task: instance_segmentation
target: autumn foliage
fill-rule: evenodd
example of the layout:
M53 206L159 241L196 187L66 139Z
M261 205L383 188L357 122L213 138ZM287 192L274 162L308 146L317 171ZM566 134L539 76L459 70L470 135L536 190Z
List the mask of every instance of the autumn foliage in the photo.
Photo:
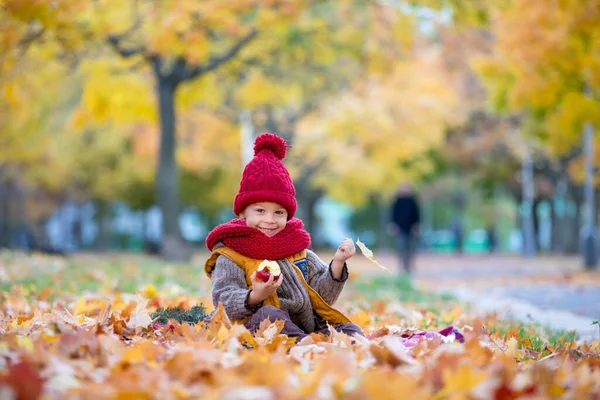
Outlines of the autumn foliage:
M500 322L492 315L481 318L472 317L456 304L444 303L434 312L424 307L381 298L366 302L350 283L349 296L339 304L365 332L365 337L350 337L333 329L329 335L311 335L299 343L281 333L282 321L264 321L254 335L242 326L232 324L220 306L211 322L180 322L174 318L165 322L150 316L160 307L181 307L189 310L201 299L209 299L207 280L199 280L195 296L172 285L161 288L148 284L139 287L137 294L120 291L114 277L134 276L140 259L113 258L116 276L97 259L86 259L95 270L75 273L62 261L44 257L26 258L19 256L3 264L3 275L19 274L17 266L26 265L31 271L53 265L57 272L51 274L57 286L74 283L83 277L100 285L95 291L54 289L32 290L33 286L15 285L2 293L0 311L0 392L20 399L51 398L147 398L174 399L201 398L268 398L294 399L315 398L387 399L408 398L505 398L558 397L588 398L600 395L600 342L582 343L565 339L552 343L542 337L532 337L520 330L499 331ZM167 277L170 266L162 264L159 271L145 276ZM193 275L190 265L178 265L179 270L185 268Z

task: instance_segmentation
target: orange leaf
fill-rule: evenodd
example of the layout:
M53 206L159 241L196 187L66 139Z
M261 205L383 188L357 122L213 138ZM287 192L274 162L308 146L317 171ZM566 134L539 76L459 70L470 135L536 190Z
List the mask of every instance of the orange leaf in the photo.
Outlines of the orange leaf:
M368 325L371 321L371 317L366 313L362 310L359 309L358 311L350 316L351 321L360 327L364 327Z
M514 338L519 339L519 335L517 330L516 329L512 329L507 332L506 333L504 336L504 340L507 341L512 338Z
M53 290L49 287L45 287L38 295L38 300L43 301L47 300L50 295L52 291Z

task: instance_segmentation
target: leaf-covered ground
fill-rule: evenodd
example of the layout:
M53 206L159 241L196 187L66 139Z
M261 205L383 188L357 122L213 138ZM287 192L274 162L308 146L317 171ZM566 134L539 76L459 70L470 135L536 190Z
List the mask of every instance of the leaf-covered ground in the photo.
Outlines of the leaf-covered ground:
M202 257L189 264L171 264L155 259L129 255L82 255L65 259L0 252L0 399L66 398L181 399L193 398L262 399L342 398L346 399L453 398L591 398L600 396L600 342L580 343L570 332L549 332L540 327L498 320L494 315L474 318L452 299L417 291L406 278L380 278L354 273L338 305L365 331L366 338L352 338L334 331L329 337L312 335L299 344L279 333L282 326L265 322L254 337L242 326L232 325L221 311L210 324L169 321L164 325L151 316L159 307L192 307L203 303L210 310L210 283L202 272ZM438 334L449 325L456 328L455 333ZM464 344L457 340L463 334Z

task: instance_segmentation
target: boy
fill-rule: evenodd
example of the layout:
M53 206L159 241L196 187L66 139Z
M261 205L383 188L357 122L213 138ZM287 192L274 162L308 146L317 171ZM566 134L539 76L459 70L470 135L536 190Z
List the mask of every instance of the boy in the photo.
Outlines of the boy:
M226 313L234 321L243 323L253 334L264 319L285 321L282 333L300 340L313 332L328 334L327 322L337 330L350 335L357 334L362 335L362 331L343 314L331 306L338 298L348 277L346 261L356 253L352 239L345 239L338 248L329 266L325 264L308 248L310 244L310 236L303 228L302 220L294 218L297 206L294 187L289 173L281 160L286 156L287 144L283 139L273 134L265 133L255 138L254 157L243 170L239 191L234 200L234 211L238 218L217 227L207 236L206 246L212 253L205 265L205 272L211 278L213 287L212 295L215 306L222 302ZM276 261L282 273L276 279L272 273L265 283L257 277L257 269L264 260Z

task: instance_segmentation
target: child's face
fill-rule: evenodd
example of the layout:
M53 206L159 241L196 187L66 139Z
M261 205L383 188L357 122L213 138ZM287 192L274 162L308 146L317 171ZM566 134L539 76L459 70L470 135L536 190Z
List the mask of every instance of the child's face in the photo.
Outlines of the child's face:
M265 234L266 236L271 237L275 235L285 228L288 214L286 209L278 204L270 202L262 202L249 205L240 215L246 222L247 226L257 229Z

